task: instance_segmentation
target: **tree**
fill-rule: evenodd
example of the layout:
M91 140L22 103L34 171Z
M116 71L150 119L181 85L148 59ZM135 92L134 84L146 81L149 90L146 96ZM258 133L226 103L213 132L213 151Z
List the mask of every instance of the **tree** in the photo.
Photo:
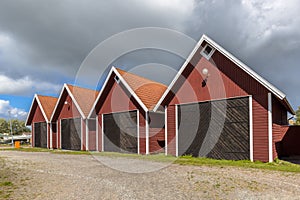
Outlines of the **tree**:
M5 119L1 118L0 119L0 133L9 133L10 131L9 124Z
M11 121L12 125L12 129L13 135L16 135L21 134L25 132L30 132L30 129L25 126L25 122L24 121L16 120L18 119L14 119L12 120ZM0 133L10 133L10 120L0 119Z
M299 106L297 111L296 112L296 125L300 125L300 106Z

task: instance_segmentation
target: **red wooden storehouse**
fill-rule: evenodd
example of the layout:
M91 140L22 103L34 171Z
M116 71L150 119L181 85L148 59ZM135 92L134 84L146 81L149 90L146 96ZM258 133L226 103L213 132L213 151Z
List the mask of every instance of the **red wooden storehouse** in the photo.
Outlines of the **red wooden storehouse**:
M51 117L51 122L57 124L57 148L71 150L96 150L95 143L94 141L94 147L92 141L96 139L95 120L92 119L88 120L87 119L88 114L99 92L96 91L67 84L64 84L54 110ZM91 144L91 146L88 145Z
M56 125L51 123L50 120L53 111L57 101L57 98L48 96L44 96L35 94L29 112L26 122L26 126L31 126L32 128L32 140L31 142L33 147L53 148L57 148L51 144L56 142Z
M112 67L89 115L89 117L96 117L97 125L97 150L102 151L125 152L143 154L147 154L157 152L163 152L165 144L164 135L164 112L159 112L153 113L152 110L167 87L164 85L122 70Z
M244 159L270 162L274 160L282 150L279 144L284 133L283 129L288 124L287 119L287 113L295 114L283 93L223 48L204 34L181 68L178 73L153 110L157 111L162 105L165 109L165 115L167 123L165 127L165 138L167 142L166 149L167 154L179 156L185 154L190 154L196 156L220 159L228 159L239 160Z

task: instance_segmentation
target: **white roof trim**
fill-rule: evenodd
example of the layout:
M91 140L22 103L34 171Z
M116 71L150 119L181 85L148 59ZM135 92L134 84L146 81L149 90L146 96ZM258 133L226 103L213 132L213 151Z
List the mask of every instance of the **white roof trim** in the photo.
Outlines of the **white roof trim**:
M56 104L51 117L50 121L52 122L54 115L56 112L58 106L61 100L62 96L63 93L66 88L67 92L71 98L79 112L82 118L84 119L86 118L79 105L74 97L67 84L64 84L63 88L62 89Z
M43 108L41 103L39 99L37 94L35 94L33 99L31 105L29 112L29 113L26 120L25 125L27 125L28 121L28 119L32 110L33 105L35 100L37 101L38 105L41 109L41 111L43 115L43 116L48 124L49 122L49 121L44 111L44 108Z
M146 112L148 112L148 108L145 105L132 89L124 79L120 73L117 70L113 65L102 87L100 92L99 93L89 114L88 117L89 118L91 117L94 110L96 106L96 105L100 98L111 76L113 71L116 75L117 75L122 83L131 94L141 106L144 110Z
M261 84L281 100L282 100L287 97L286 96L286 95L266 80L251 69L246 65L239 60L230 53L223 48L207 36L203 35L185 62L182 66L169 86L156 105L153 110L156 111L166 96L170 91L185 68L195 54L197 50L200 46L203 41L205 41L221 53L238 66L242 69L248 74Z
M146 112L148 112L148 109L141 100L132 89L124 79L120 73L119 75L119 73L115 68L113 65L113 69L116 74L117 75L128 90L137 101L141 106L144 110Z
M113 71L113 68L111 68L111 70L109 72L103 85L94 103L88 116L88 118L92 118L91 117L93 113L93 111L96 106L96 105L100 98L103 92L103 88L106 87L106 86L111 75Z
M193 50L188 57L176 75L168 87L165 91L163 95L161 97L156 106L154 107L153 111L156 112L160 105L174 85L177 81L180 76L184 70L185 68L191 60L194 55L200 46L203 41L203 35L196 45Z
M283 100L286 96L286 95L270 83L242 62L234 56L219 45L207 36L205 35L203 35L205 41L206 41L214 47L225 56L241 68L252 77L260 83L270 91L281 100Z

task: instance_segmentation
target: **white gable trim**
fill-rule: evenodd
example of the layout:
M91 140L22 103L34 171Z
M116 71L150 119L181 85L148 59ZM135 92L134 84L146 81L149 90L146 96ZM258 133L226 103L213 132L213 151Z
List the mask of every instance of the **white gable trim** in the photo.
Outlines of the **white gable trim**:
M44 116L46 122L49 123L49 121L44 111L44 108L43 108L41 103L39 99L38 100L38 96L39 95L35 94L31 104L30 110L25 123L27 125L29 119L30 113L31 115L33 105L35 100L37 101L38 105L40 108L43 115L43 118Z
M146 113L148 110L148 109L141 100L132 89L124 79L120 73L117 70L113 65L102 87L100 92L99 93L97 98L96 99L88 116L88 118L92 117L92 114L104 90L113 72L117 75L122 83L130 93L136 100L139 104L144 110Z
M106 86L108 82L109 78L110 78L113 71L113 69L112 67L108 74L104 83L102 86L102 87L94 103L90 112L88 116L88 118L91 118L94 110L97 104L97 103L99 100L103 92L103 90Z
M132 89L125 80L119 73L115 68L114 66L113 69L116 74L120 79L125 86L126 88L130 93L134 97L144 110L146 112L148 112L148 109L141 100Z
M62 96L63 93L66 88L67 93L68 93L72 100L79 112L82 118L84 119L86 118L81 109L79 105L71 92L68 86L66 85L68 84L64 84L63 88L62 89L56 104L51 117L50 121L52 122L54 115L56 112L58 106L61 100Z
M275 87L270 83L255 72L235 57L215 42L207 36L203 35L181 68L178 72L173 80L154 108L154 111L156 111L166 96L170 91L174 85L177 81L177 80L180 76L200 46L203 41L205 41L221 53L239 67L252 77L266 88L281 100L284 100L286 96L285 94Z

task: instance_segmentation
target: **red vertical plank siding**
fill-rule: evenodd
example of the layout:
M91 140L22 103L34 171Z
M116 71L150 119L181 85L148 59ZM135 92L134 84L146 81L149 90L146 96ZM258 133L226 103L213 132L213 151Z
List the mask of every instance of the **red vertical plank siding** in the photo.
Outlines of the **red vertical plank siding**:
M176 155L176 128L175 111L175 106L173 105L171 105L167 107L167 154L170 155Z
M82 139L81 137L82 149L80 150L86 150L86 133L87 135L86 130L86 120L82 119L81 118L82 124L81 130L82 132Z
M41 122L46 122L46 120L43 115L40 106L39 108L37 101L36 103L36 99L35 101L32 109L34 110L34 115L32 121L32 137L31 142L33 147L35 146L35 142L34 139L35 135L34 130L34 123Z
M60 105L56 108L60 110L59 111L57 121L58 126L57 128L58 148L61 148L61 125L60 120L63 119L77 118L81 118L81 115L79 111L69 95L65 90L63 93L63 95L60 100L59 104ZM64 104L67 100L68 104ZM84 127L83 129L85 129Z
M101 151L102 137L102 114L106 114L120 112L130 111L135 110L139 110L139 131L140 139L139 137L140 151L141 155L146 153L146 137L145 114L143 110L140 106L127 90L126 90L124 86L115 82L113 74L103 90L102 96L97 103L96 108L96 112L98 116L98 130L99 151Z
M268 100L267 93L266 95L256 96L256 99L253 99L253 156L254 160L259 160L264 162L268 162L269 161L268 154L269 156L268 143L268 110L263 107L268 104ZM263 102L263 100L265 105L264 106L258 102Z
M273 139L272 145L273 153L273 159L278 158L282 153L283 152L282 145L280 142L284 136L288 129L287 124L288 126L287 116L287 112L280 102L279 101L279 100L274 97L272 99L272 115L273 125L272 123Z
M165 140L165 129L163 128L150 128L149 139L149 149L150 153L160 153L164 152L164 148L160 147L158 143L158 140L161 141Z
M52 136L52 143L53 147L52 145L53 149L55 149L57 148L57 133L53 133Z
M146 154L146 122L144 113L140 112L139 113L139 140L140 150L140 154Z
M103 135L102 130L102 116L100 113L98 116L97 128L98 130L98 151L102 151L102 133Z
M175 95L169 93L161 105L168 105L167 115L168 123L168 153L173 155L176 153L175 142L171 142L175 135L175 105L177 104L197 102L219 99L252 95L253 99L253 126L254 160L268 161L268 93L269 91L262 85L248 74L219 52L215 51L210 61L200 56L200 49L195 54L195 55L178 80L172 89L172 91ZM202 82L205 78L201 71L205 68L208 69L209 75L207 78L207 83L205 87L202 87ZM276 108L273 113L274 118L278 118L278 113L283 113L287 110L281 106L278 111ZM282 114L282 119L286 117Z
M34 127L34 123L32 123L31 126L32 131L31 142L31 146L34 147L35 147L35 141L34 136L35 138Z
M51 138L50 133L50 123L47 123L47 148L50 148L50 136Z
M43 115L41 110L39 106L37 104L36 109L37 110L35 110L33 118L32 123L43 122L47 121L46 120Z
M89 126L88 131L88 146L90 151L95 151L96 149L96 129L92 130L90 129L91 123L96 123L97 126L98 122L97 124L96 121L89 120L88 125Z
M57 139L57 148L60 149L61 149L61 136L60 131L61 133L61 127L60 120L58 120L57 123L57 129L58 127L57 131L57 135L56 133Z

